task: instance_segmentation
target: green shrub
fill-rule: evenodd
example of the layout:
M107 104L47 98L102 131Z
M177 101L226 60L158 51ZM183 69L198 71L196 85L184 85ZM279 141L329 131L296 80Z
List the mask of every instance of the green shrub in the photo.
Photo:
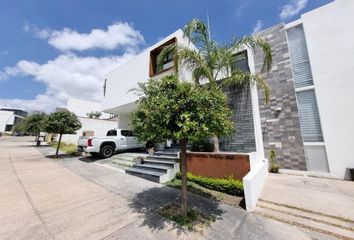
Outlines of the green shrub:
M191 151L196 152L213 152L214 148L213 144L208 140L205 139L200 141L195 141L191 142Z
M243 196L243 183L230 177L228 178L212 178L200 176L197 176L190 173L187 173L187 180L195 183L206 188L217 191L237 196ZM176 178L181 179L181 173L177 173Z
M271 150L269 156L270 161L269 172L274 173L278 173L279 171L280 166L276 160L276 154L274 150Z

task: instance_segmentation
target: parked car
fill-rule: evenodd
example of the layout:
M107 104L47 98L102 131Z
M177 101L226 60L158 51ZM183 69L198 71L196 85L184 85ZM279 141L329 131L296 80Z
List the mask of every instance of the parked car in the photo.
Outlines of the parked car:
M79 151L83 151L89 153L93 156L95 156L103 158L107 158L112 156L115 152L120 151L132 149L139 149L144 147L144 144L139 142L137 138L134 134L132 130L122 129L113 129L108 131L105 137L83 137L85 136L80 137L78 141L78 145Z

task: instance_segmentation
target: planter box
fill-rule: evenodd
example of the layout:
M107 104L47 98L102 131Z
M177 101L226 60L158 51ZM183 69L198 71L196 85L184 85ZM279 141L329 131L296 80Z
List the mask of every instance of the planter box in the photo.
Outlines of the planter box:
M208 177L221 178L228 177L232 176L234 178L242 181L242 179L250 170L250 160L248 154L234 153L225 153L221 152L217 153L197 152L187 152L187 170L193 174Z

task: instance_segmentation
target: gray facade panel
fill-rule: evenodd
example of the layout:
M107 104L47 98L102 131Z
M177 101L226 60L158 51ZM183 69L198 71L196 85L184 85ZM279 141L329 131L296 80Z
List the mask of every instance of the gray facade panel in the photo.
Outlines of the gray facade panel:
M253 118L251 96L249 86L243 89L239 89L231 87L224 91L228 97L229 107L234 113L232 117L233 122L235 123L236 129L235 133L231 136L222 138L220 140L220 151L231 151L242 152L247 153L256 151Z
M307 170L304 151L303 141L301 131L295 91L294 86L289 53L285 28L283 24L280 24L260 32L259 36L264 37L271 46L273 57L273 64L272 71L268 73L261 73L263 58L262 52L256 51L255 56L255 64L256 72L266 80L270 88L270 104L265 106L263 92L259 91L259 97L260 113L262 128L264 145L266 157L269 156L269 151L273 149L276 153L278 161L282 168L298 170Z

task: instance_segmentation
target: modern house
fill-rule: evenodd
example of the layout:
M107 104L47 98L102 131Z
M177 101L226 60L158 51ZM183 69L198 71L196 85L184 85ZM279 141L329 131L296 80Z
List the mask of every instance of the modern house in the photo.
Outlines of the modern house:
M234 118L237 130L235 135L221 140L222 151L256 152L260 158L267 157L270 150L275 150L278 161L283 169L316 172L342 179L346 177L346 168L354 168L354 159L351 149L354 143L354 27L354 0L336 0L324 6L301 15L300 19L287 24L281 23L256 34L267 40L271 46L273 57L273 66L270 73L261 73L262 61L262 53L245 50L235 54L235 64L244 70L259 74L267 81L271 89L269 105L265 105L263 94L253 85L244 90L230 89L226 92L229 97L230 107L236 111ZM174 42L188 46L189 42L180 29L144 51L129 62L115 69L106 75L104 85L104 98L102 102L102 110L107 113L118 115L118 126L122 128L129 127L129 113L133 110L138 97L130 91L139 82L173 73L173 58L167 59L162 69L156 67L156 57L163 47ZM182 69L180 73L181 80L191 80L191 73Z
M0 132L8 132L8 133L12 132L14 126L18 123L25 117L26 117L28 113L25 111L18 109L12 109L2 108L4 109L0 109Z

